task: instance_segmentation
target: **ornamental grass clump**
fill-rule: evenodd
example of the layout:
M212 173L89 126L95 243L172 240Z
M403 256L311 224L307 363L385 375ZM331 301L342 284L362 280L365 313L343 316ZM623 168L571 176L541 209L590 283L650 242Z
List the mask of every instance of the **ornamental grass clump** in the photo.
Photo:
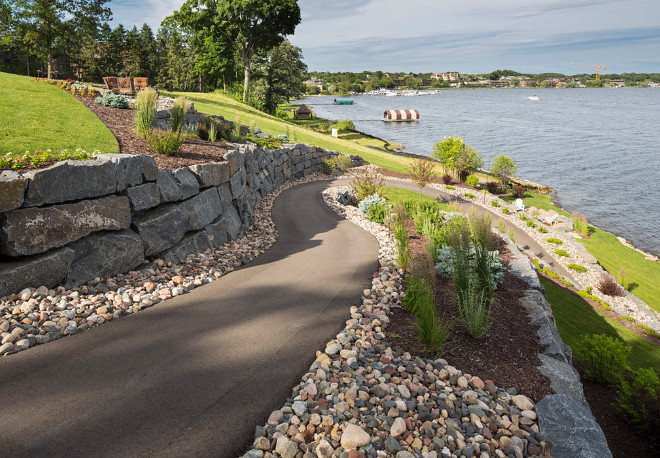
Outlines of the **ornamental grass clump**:
M574 231L584 237L589 237L589 228L587 220L585 216L578 212L572 214L573 219Z
M151 127L154 117L158 97L158 93L153 88L148 88L141 91L137 94L135 106L136 114L134 120L134 124L138 135L145 138L151 131Z
M156 129L152 132L148 138L149 143L151 148L158 153L168 156L174 156L178 155L180 146L185 142L184 136L178 131L164 131Z
M185 118L185 116L189 110L191 104L186 98L182 97L177 97L174 102L170 114L171 118L170 123L171 129L174 133L180 131L183 125Z

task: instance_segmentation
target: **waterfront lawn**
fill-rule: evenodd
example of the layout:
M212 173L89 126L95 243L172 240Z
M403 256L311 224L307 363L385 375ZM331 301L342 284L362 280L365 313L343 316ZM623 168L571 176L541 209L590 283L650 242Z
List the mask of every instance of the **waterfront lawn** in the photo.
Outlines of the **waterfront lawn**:
M630 357L631 366L636 369L646 367L651 367L660 374L660 348L637 334L627 329L622 325L614 320L600 314L586 303L583 299L571 292L542 277L541 282L545 289L547 297L551 305L558 329L563 341L574 350L580 342L584 335L591 334L603 334L620 339L633 348Z
M108 128L91 111L75 98L58 87L49 84L33 82L33 78L0 72L0 87L3 95L0 99L0 156L12 151L17 154L30 151L51 149L55 155L65 149L73 151L80 147L90 153L96 150L106 153L117 153L119 149L117 141Z
M308 129L266 114L244 104L220 94L194 93L182 93L161 91L161 94L171 97L183 96L195 103L195 109L203 113L220 115L229 120L234 121L240 120L243 125L249 125L254 121L263 131L274 135L285 134L295 141L314 145L345 154L358 154L368 162L381 167L398 172L405 173L405 167L411 160L405 157L397 156L370 148L351 141L333 138L332 136Z
M596 257L600 265L616 278L618 278L619 269L623 268L629 272L629 284L632 284L631 292L640 299L647 303L655 312L660 312L660 263L646 260L645 256L620 243L616 237L612 234L594 227L590 239L578 239L578 242L582 243L588 251Z
M419 201L419 192L409 190L395 187L383 186L382 194L390 204L402 203L408 200ZM441 210L447 210L448 206L444 203L426 195L422 195L422 202L436 202Z
M526 191L523 196L523 202L526 207L530 207L532 206L544 210L553 210L564 216L571 217L571 215L562 209L553 205L552 203L551 196L533 191ZM510 203L514 202L517 198L513 197L502 197L503 200Z

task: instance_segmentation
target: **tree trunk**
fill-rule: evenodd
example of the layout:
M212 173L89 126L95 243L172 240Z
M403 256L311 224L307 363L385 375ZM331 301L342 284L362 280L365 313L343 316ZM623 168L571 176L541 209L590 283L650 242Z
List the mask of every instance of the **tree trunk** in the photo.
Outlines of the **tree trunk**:
M248 64L244 64L244 87L243 102L247 104L248 103L249 95L250 72L250 67L249 62Z
M30 76L30 62L29 58L30 50L29 43L26 48L26 60L27 72L27 76Z
M49 80L52 79L52 63L51 52L49 49L47 57L47 73L48 73L47 77Z

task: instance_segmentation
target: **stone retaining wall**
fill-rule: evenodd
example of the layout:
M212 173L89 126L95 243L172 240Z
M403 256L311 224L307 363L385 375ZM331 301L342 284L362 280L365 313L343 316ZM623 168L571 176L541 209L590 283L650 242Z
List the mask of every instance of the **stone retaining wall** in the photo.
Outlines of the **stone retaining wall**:
M6 171L0 173L0 297L15 293L27 287L54 287L61 284L71 288L99 277L103 278L126 272L157 258L173 262L180 262L189 254L216 247L241 236L252 220L254 204L263 196L291 179L306 176L318 170L323 159L338 153L296 143L276 150L250 145L238 145L226 154L224 162L183 167L172 172L157 166L153 157L144 155L103 155L92 161L63 161L45 169L21 173Z

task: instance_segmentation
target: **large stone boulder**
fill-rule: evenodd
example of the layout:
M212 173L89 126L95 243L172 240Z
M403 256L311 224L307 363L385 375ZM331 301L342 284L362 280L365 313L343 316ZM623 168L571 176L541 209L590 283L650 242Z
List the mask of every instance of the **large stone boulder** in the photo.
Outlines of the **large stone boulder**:
M127 188L124 192L129 199L132 210L135 212L143 211L154 207L160 204L160 194L159 189L156 183L146 183L141 185Z
M25 196L24 207L30 207L41 206L70 201L74 201L112 194L116 191L116 170L117 164L111 160L97 159L99 160L81 161L70 160L59 162L48 168L25 173L24 177L30 180Z
M94 234L68 245L74 252L74 259L65 284L67 288L82 284L97 277L106 278L132 270L144 262L144 249L141 237L132 230L128 229L123 231Z
M205 228L209 241L212 247L217 248L228 242L229 241L227 221L223 218L225 217L221 217L209 225Z
M12 171L2 171L0 174L0 213L9 211L21 207L23 203L25 190L27 189L28 184L28 180L24 178L16 172Z
M188 167L184 167L178 169L173 172L173 175L178 184L181 191L181 199L186 199L195 195L199 192L200 187L198 182L194 175Z
M143 181L148 182L156 181L158 176L158 172L159 168L153 156L143 154L138 156L142 161L142 171Z
M27 287L34 287L45 286L50 288L59 285L65 278L73 260L74 254L73 250L67 247L55 250L48 253L15 261L0 263L0 297L15 293Z
M86 236L91 233L104 230L121 230L129 227L131 216L128 198L124 196L112 196L93 200L86 200L73 204L64 204L41 208L27 208L15 210L6 213L4 223L0 228L0 252L6 255L15 256L31 255L45 252L54 247L60 247Z
M172 203L168 205L162 205L152 210L143 213L133 218L132 227L140 236L144 244L144 256L150 256L165 250L173 246L182 239L189 225L190 219L190 214Z
M223 208L218 192L216 188L212 188L202 192L182 203L178 205L182 210L190 214L190 219L188 229L189 231L202 229L213 221L222 214Z
M172 202L182 200L182 194L179 183L175 179L171 172L168 169L162 168L158 170L157 180L156 183L159 190L161 202Z
M201 188L205 188L219 185L228 181L229 181L229 164L226 162L222 162L218 163L211 163L189 166L190 171L194 174L198 181Z
M588 408L571 397L564 394L556 394L546 396L536 404L540 433L542 437L552 443L552 456L556 458L572 458L576 457L589 458L605 458L612 457L604 434Z
M143 180L143 160L140 156L128 154L104 154L98 157L102 160L110 161L115 164L116 176L116 192L120 192L128 187L140 185Z
M197 253L201 253L212 247L208 234L204 231L200 231L185 237L173 247L159 254L159 258L172 263L181 263L189 255Z
M537 355L542 364L538 368L542 374L546 376L550 380L551 386L557 394L564 394L570 396L575 400L587 406L587 402L583 394L583 387L578 372L569 363L541 354Z

